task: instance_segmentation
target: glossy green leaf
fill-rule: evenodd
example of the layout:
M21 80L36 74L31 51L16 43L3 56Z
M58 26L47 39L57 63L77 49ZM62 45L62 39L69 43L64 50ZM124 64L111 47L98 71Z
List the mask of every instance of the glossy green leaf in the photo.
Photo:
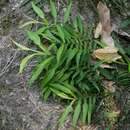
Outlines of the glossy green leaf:
M79 98L79 100L76 107L74 111L73 119L72 122L75 127L77 123L80 115L81 109L81 100Z
M35 12L40 18L44 19L45 16L42 10L32 2L32 7Z
M71 1L65 12L64 17L64 22L65 24L68 20L71 12L72 3Z
M49 64L50 64L53 58L54 57L51 57L47 58L47 59L43 61L35 67L35 68L29 81L29 86L31 86L33 82L37 79L38 79L39 76L45 67Z

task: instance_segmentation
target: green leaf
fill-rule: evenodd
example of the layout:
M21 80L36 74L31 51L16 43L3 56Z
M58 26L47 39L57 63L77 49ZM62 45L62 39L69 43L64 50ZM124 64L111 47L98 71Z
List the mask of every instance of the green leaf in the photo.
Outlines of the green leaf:
M75 94L69 89L63 85L58 83L51 83L53 84L49 84L49 85L58 90L64 93L69 94L74 97L75 97Z
M77 18L75 18L73 22L73 25L76 31L78 31L78 25Z
M57 25L58 34L64 43L65 43L65 39L64 34L62 27L63 26Z
M37 79L45 67L49 64L50 64L53 58L54 57L50 57L48 58L36 66L29 81L29 86L31 86L33 82Z
M71 73L66 73L60 78L60 82L61 80L62 82L68 80L69 80L69 79L71 75Z
M35 12L40 18L44 19L45 16L42 10L32 2L32 7Z
M130 61L128 64L128 72L130 72Z
M92 83L95 88L96 88L99 93L100 91L99 87L95 81L90 82Z
M54 18L56 24L57 18L57 12L55 4L52 0L50 0L51 13Z
M71 11L72 2L71 1L65 12L64 17L64 23L66 23L68 21Z
M67 64L73 59L76 54L78 50L76 48L72 49L70 48L67 53L67 59L66 64Z
M76 96L81 95L79 91L72 85L65 82L63 82L61 83L72 91L77 93L78 95Z
M76 62L78 68L80 64L80 59L82 54L82 50L79 50L79 51L76 56Z
M66 94L53 88L50 88L50 90L56 94L58 96L64 99L71 100L73 100L73 98Z
M59 65L60 60L61 60L64 49L64 45L63 43L59 49L58 48L57 55L57 62Z
M47 101L49 96L51 95L51 90L48 88L44 93L43 97L44 101Z
M27 33L29 38L30 39L37 45L39 46L41 43L41 41L39 35L35 32L28 31Z
M49 70L45 75L42 81L42 85L45 86L46 86L49 81L53 78L56 70L56 68L53 68Z
M75 109L72 122L75 127L77 123L80 115L81 109L81 100L79 99L78 103Z
M82 115L83 113L82 120L85 125L88 113L88 105L86 99L84 99L83 108L82 107L83 111Z
M89 125L91 122L92 110L92 106L93 102L92 104L92 99L93 98L89 97L88 110L88 119L87 120Z
M45 31L49 29L49 27L48 26L44 26L40 28L36 31L37 34L41 34L45 32Z
M60 119L59 120L59 124L61 127L66 120L69 114L69 113L73 111L72 104L72 103L68 106L67 107L63 113Z
M119 43L115 43L117 48L118 48L120 53L124 55L126 54L124 53L126 53L124 49Z
M94 63L94 68L93 69L95 70L101 66L104 62L105 61L98 61Z
M20 73L22 73L29 60L33 58L33 57L37 55L42 55L38 53L35 53L27 56L23 59L22 60L20 66L19 74Z
M77 19L78 27L80 32L83 33L83 22L81 16L82 15L78 15Z

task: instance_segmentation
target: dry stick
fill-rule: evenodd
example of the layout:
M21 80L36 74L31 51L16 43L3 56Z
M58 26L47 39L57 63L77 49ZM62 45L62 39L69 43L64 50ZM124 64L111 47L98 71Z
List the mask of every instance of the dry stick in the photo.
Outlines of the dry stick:
M16 55L18 51L16 51L12 57L10 57L9 61L7 63L3 68L1 74L0 72L0 77L1 77L6 73L13 62L16 57Z

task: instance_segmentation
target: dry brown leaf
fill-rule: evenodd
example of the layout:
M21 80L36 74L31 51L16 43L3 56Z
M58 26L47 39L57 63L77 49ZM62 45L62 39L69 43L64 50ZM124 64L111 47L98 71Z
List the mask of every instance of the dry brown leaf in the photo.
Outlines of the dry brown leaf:
M94 38L99 38L100 34L101 36L102 30L102 26L101 22L99 22L94 32Z
M108 64L101 64L100 66L101 68L105 68L114 69L116 67L111 66Z
M114 93L116 90L115 82L111 81L104 80L103 82L105 89L109 92Z
M90 125L86 126L83 126L78 129L80 130L98 130L98 127Z
M117 49L113 47L106 47L102 49L98 49L93 52L94 57L95 57L106 62L110 63L117 60L118 59L122 58L121 57L117 52Z

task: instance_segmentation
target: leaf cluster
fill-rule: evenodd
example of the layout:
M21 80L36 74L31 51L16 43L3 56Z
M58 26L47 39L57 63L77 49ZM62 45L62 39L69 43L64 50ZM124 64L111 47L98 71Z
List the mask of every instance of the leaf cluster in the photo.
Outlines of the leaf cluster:
M86 123L90 124L91 122L92 115L95 109L95 104L97 96L102 93L103 87L101 82L105 75L103 75L103 71L99 69L102 62L98 62L94 63L91 55L94 49L95 49L99 46L97 42L93 39L92 35L93 27L91 26L85 27L82 18L83 17L79 14L73 21L70 17L71 13L71 9L72 3L69 4L64 13L64 20L60 21L58 18L58 13L54 2L51 0L50 1L51 14L54 19L50 20L46 19L44 12L37 6L32 2L32 7L35 13L40 17L40 21L34 20L25 23L22 27L28 26L34 24L38 24L39 28L35 31L28 31L27 35L31 42L37 48L35 49L29 48L22 45L14 41L15 45L19 47L22 51L27 51L30 53L21 61L20 68L20 73L22 73L27 65L28 62L33 58L37 58L37 64L33 70L28 83L30 87L35 81L40 85L42 95L44 100L47 101L49 97L53 97L54 99L58 99L62 102L65 102L67 106L64 111L59 120L59 124L62 125L65 121L71 112L72 118L72 122L75 127L79 119L82 123Z

